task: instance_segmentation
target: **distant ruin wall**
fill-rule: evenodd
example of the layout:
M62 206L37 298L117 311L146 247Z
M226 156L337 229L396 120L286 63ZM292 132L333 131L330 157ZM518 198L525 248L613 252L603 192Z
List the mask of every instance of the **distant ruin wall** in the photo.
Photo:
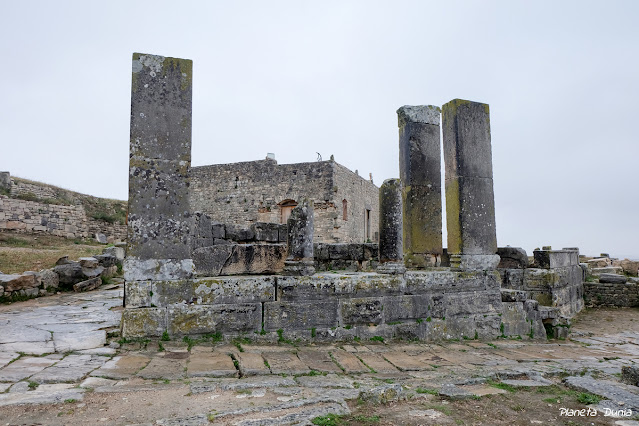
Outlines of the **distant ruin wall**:
M586 305L596 307L600 306L617 307L635 307L639 306L639 284L633 282L621 283L602 283L584 282L584 301Z
M90 200L95 205L108 202L99 198L77 193L50 185L29 181L19 178L11 177L9 172L3 172L1 178L3 183L1 187L8 196L0 195L0 230L29 233L43 233L70 238L93 238L96 233L102 234L113 239L122 241L126 240L127 233L126 226L113 219L111 221L96 219L85 210L84 203ZM107 201L112 204L117 202L111 200Z
M31 195L41 199L55 199L59 197L58 192L52 187L44 185L40 185L33 183L27 182L20 180L12 179L10 192L12 197Z
M190 202L192 210L208 214L214 221L246 225L257 222L283 223L281 204L290 201L298 202L307 197L314 201L315 242L365 242L367 238L366 229L366 210L369 210L370 240L374 242L378 224L378 187L333 161L279 165L273 160L256 161L195 167L191 170ZM346 207L346 220L344 220L344 203Z
M0 230L11 230L19 232L41 232L68 238L82 238L88 236L87 218L83 207L48 204L9 198L5 196L0 196Z

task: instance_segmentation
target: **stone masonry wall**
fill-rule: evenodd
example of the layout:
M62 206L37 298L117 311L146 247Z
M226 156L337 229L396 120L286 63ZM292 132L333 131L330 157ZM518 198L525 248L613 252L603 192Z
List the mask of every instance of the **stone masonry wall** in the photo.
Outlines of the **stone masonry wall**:
M501 317L502 309L499 274L490 271L460 272L445 270L408 272L404 275L368 274L338 274L322 273L309 277L268 276L199 278L183 281L178 286L161 281L141 281L128 284L123 315L123 337L161 336L166 330L172 338L218 332L228 337L249 335L258 340L275 341L279 338L325 341L342 341L377 338L423 339L429 341L452 339L494 339L502 333Z
M11 190L11 196L15 197L21 195L34 194L37 198L44 199L53 199L57 198L58 194L54 188L46 185L40 185L33 183L20 180L12 179Z
M298 202L306 196L314 201L315 242L365 242L365 210L370 209L371 237L373 241L378 222L378 187L333 161L279 165L273 160L256 161L195 167L191 171L190 203L193 210L205 213L217 222L247 225L257 222L282 223L280 204L288 200ZM343 199L347 200L347 220L343 220Z
M635 307L639 306L639 284L631 282L623 283L602 283L584 282L584 301L586 305L595 306Z
M3 196L0 205L0 230L9 230L18 232L37 233L41 232L68 238L91 238L97 233L103 234L116 240L126 241L126 225L116 222L112 223L90 217L82 205L82 199L101 200L94 197L78 194L68 190L49 185L13 177L7 172L3 172L4 179L8 184L10 197ZM33 197L33 201L15 197Z
M335 200L337 217L332 216L334 230L333 235L338 236L340 242L379 242L379 188L369 181L362 178L344 166L334 163L334 182ZM347 220L343 221L343 200L347 200ZM367 225L366 213L368 209L370 218ZM371 226L368 232L366 227Z
M46 204L33 201L28 201L0 196L0 230L11 230L19 232L41 232L68 238L83 238L88 236L87 219L83 206L73 206Z

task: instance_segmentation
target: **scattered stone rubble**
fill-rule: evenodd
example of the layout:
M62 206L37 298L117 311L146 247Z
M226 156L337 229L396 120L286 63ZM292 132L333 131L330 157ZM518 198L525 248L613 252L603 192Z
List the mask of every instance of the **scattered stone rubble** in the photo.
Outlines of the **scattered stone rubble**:
M92 257L81 258L77 261L69 260L67 256L60 258L53 268L42 270L38 272L28 271L21 274L0 274L0 297L6 301L19 300L54 294L59 290L68 290L72 289L77 292L89 291L98 288L102 283L102 277L108 278L115 276L124 259L124 248L120 246L112 246L104 249L103 254Z

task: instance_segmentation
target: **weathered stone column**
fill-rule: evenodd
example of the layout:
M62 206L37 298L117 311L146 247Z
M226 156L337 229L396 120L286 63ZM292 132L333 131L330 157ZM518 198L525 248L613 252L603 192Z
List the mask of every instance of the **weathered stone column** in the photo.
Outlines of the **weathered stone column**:
M490 131L489 108L487 104L455 99L443 106L443 135L448 245L447 249L450 256L451 267L472 270L495 269L500 259L496 253L497 249L492 171L491 136Z
M190 279L194 269L190 254L190 210L188 193L191 158L192 65L192 60L133 53L131 112L127 256L124 263L125 281Z
M440 108L433 106L402 106L398 111L400 166L400 178L403 185L403 232L404 258L406 266L412 268L420 268L438 265L442 254L442 220L441 187Z
M283 275L298 275L305 276L315 274L313 241L314 229L314 206L312 200L304 199L293 209L287 223L288 227L287 250L287 257L284 268Z
M379 258L380 264L377 269L378 273L400 274L406 271L403 259L403 230L402 207L402 187L400 179L386 179L380 188L379 193Z

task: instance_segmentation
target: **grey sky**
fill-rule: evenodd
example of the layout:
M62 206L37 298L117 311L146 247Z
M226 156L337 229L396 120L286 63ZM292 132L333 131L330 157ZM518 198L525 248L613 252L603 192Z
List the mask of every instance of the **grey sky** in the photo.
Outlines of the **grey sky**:
M639 95L639 3L635 1L590 2L586 1L352 1L237 1L198 2L132 1L89 2L85 1L3 1L0 11L0 142L0 170L97 196L127 199L131 53L140 52L187 58L194 60L193 165L256 160L273 151L279 163L315 161L317 151L327 160L332 153L338 162L367 177L371 171L376 184L399 174L396 109L404 104L442 104L457 97L490 104L498 244L524 247L529 252L538 245L579 246L587 255L607 251L613 255L639 258L637 167L639 146L635 128Z

